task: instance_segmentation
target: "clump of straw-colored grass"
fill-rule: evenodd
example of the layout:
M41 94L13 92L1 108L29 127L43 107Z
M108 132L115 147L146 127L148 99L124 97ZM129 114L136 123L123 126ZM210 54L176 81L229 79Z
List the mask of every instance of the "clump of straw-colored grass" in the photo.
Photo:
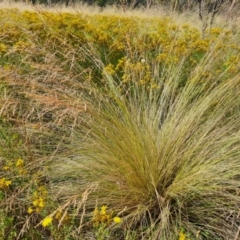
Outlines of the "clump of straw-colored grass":
M72 146L76 150L73 162L67 166L61 166L61 174L75 176L79 179L76 191L80 191L94 184L98 186L96 190L88 201L88 207L94 209L96 203L109 205L123 218L122 225L125 236L128 231L136 233L138 239L177 239L181 228L193 239L238 239L238 234L240 197L239 193L240 185L240 155L239 88L240 78L239 74L228 79L224 75L213 77L204 77L201 73L212 64L210 52L196 68L192 70L185 84L181 85L181 73L184 63L177 67L171 66L165 70L154 89L139 85L133 74L131 83L120 91L121 86L117 85L113 78L106 73L107 91L103 91L95 88L91 89L91 96L87 96L91 107L87 110L88 120L83 124L81 133L77 133Z

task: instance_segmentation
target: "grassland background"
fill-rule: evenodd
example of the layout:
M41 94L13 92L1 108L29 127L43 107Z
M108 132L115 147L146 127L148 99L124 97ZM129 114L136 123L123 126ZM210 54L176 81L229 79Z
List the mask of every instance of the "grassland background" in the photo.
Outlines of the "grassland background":
M236 17L226 20L223 15L217 16L213 26L202 32L202 23L196 14L188 13L181 14L166 12L162 8L124 12L116 8L108 8L102 11L97 8L82 6L67 9L61 6L54 8L21 4L9 4L5 2L0 4L0 112L1 116L0 137L0 196L1 202L0 229L0 239L186 239L239 239L239 183L239 106L240 32Z

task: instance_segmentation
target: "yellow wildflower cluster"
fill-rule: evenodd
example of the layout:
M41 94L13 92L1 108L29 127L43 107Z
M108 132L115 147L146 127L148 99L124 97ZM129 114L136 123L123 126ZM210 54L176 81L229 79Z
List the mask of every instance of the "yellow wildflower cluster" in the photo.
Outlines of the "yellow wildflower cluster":
M179 236L178 240L191 240L191 239L187 237L187 236L182 229L179 234Z
M94 227L103 226L107 226L111 224L113 222L117 223L121 223L122 219L121 218L117 216L113 217L114 212L113 211L109 211L107 210L107 206L103 205L100 209L96 208L95 208L93 217L92 222L93 220L93 225Z
M23 167L24 163L24 159L23 161L20 157L16 162L15 166L21 168L19 167Z
M12 181L11 180L7 180L7 179L3 177L3 178L0 179L0 189L5 189L9 187L12 183Z
M32 200L32 204L28 209L28 213L30 214L34 212L36 212L38 213L42 211L46 204L48 192L44 186L41 186L40 188L39 186L37 190L33 192Z
M0 54L7 52L8 59L13 59L13 64L24 67L24 70L42 66L35 63L47 64L46 59L47 53L55 55L56 50L59 54L59 67L64 62L64 69L72 69L80 63L86 69L92 69L91 74L92 81L102 81L102 73L108 73L124 83L123 86L131 81L136 81L141 85L151 88L157 88L156 83L165 68L171 66L178 66L184 58L186 62L186 75L188 73L187 68L190 69L198 64L206 53L215 46L217 48L213 52L215 64L211 68L212 73L222 73L227 70L230 75L235 74L239 71L240 54L240 48L231 31L226 31L219 28L212 28L203 39L199 30L187 24L177 26L175 22L169 18L149 18L110 16L106 15L82 16L78 14L62 13L57 14L49 12L37 13L27 11L23 12L16 10L0 10L0 15L2 20L1 33L4 37L0 45ZM85 45L90 42L93 49L98 49L100 56L106 65L102 72L97 71L94 64L80 51L71 57L70 52L77 47ZM216 79L216 75L212 74L212 76L208 77L209 81ZM24 59L24 64L18 64L16 60ZM4 18L9 19L10 16L15 20L10 23ZM141 57L146 58L145 63L141 62ZM70 59L63 59L65 56L70 56ZM89 79L89 73L84 77ZM18 58L14 54L18 53ZM187 76L182 77L187 80ZM218 38L218 44L215 43Z
M107 65L104 69L104 71L105 71L110 75L114 75L115 73L115 72L114 68L112 64Z
M16 160L9 161L3 166L3 170L6 171L16 173L21 175L25 175L27 172L27 171L24 167L25 162L24 161L23 159L19 158Z
M116 223L121 223L122 221L123 220L119 217L117 216L113 218L113 221Z
M4 172L5 177L2 177L0 180L0 189L7 189L12 183L12 181L7 179L10 178L8 177L12 178L13 174L20 174L20 175L25 173L26 172L24 168L24 160L20 158L19 158L16 160L6 161L4 167L3 165L2 169Z
M45 217L41 222L41 225L44 227L46 227L52 224L52 222L53 218L49 216Z

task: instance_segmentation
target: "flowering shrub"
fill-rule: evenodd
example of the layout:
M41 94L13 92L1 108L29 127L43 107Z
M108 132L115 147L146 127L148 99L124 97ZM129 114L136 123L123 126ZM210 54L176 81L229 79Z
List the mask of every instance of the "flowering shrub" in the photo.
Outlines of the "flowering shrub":
M87 53L83 53L80 49L83 45L88 48L89 42L99 52L103 63L111 67L111 74L116 73L121 81L126 81L127 69L131 69L135 74L137 78L147 78L139 80L140 84L146 81L152 84L148 76L142 76L152 74L153 79L159 77L164 68L174 65L180 65L183 59L188 59L185 63L186 72L197 64L216 41L221 36L214 51L215 58L215 65L211 72L222 72L226 70L231 74L235 74L238 68L239 56L240 49L232 35L231 31L223 31L219 28L212 28L205 39L202 39L199 31L186 24L178 26L169 18L151 18L147 19L138 17L134 18L96 15L87 17L66 13L55 14L47 12L36 13L27 11L18 13L16 9L15 10L1 11L2 19L10 15L12 18L11 22L7 21L1 23L3 31L1 32L2 40L0 47L0 53L5 53L3 57L7 59L8 64L17 64L26 71L27 69L31 70L37 64L46 62L45 56L56 53L56 59L62 68L67 71L70 69L76 75L81 67L86 69L91 68L92 80L97 81L102 81L101 74L95 69ZM143 73L141 69L140 60L143 56L146 60L147 73ZM89 76L87 72L87 76L83 76L83 81ZM125 58L125 64L121 63ZM218 54L225 52L227 54Z

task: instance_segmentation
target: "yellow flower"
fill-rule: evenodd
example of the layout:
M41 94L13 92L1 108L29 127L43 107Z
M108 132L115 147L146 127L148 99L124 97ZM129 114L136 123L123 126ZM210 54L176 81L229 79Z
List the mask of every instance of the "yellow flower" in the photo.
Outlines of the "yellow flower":
M179 236L178 240L190 240L187 236L183 231L182 229L179 234Z
M5 178L1 178L0 181L0 188L4 188L5 184L4 185L5 181Z
M42 208L45 206L43 198L40 197L39 199L38 206Z
M49 193L48 192L44 186L40 186L38 189L38 193L39 191L41 195L45 196Z
M34 206L38 206L38 200L37 199L32 202Z
M186 235L181 231L179 234L179 240L185 240L186 239Z
M36 199L32 202L34 206L39 206L37 207L43 208L45 206L44 201L45 200L41 197L37 198L39 199Z
M6 166L3 167L3 170L7 171L8 169L9 171L10 167L6 165Z
M30 207L28 209L28 213L31 214L34 210Z
M10 180L5 180L5 186L7 187L11 185L12 183L12 181Z
M10 180L6 180L5 178L1 178L0 181L0 188L2 188L2 189L6 187L9 187L12 183L12 181Z
M18 167L22 167L24 164L24 159L23 161L20 157L16 162L15 166Z
M114 66L112 64L110 64L108 65L103 69L110 75L114 75L115 73Z
M104 205L101 207L100 214L105 215L106 213L107 206Z
M119 217L114 217L113 220L115 223L121 223L122 221L123 220Z
M51 218L53 217L47 217L43 219L41 223L43 227L47 227L48 226L51 224L53 219Z

